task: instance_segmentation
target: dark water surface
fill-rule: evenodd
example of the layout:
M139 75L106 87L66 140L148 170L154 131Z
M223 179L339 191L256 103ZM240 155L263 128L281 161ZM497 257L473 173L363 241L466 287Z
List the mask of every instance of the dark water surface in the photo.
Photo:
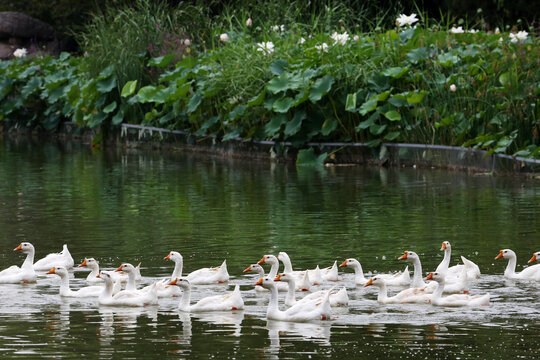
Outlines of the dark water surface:
M59 144L0 140L0 270L23 261L22 255L11 250L24 240L35 244L36 260L68 244L77 265L86 257L95 257L103 268L117 268L121 262L141 263L145 283L171 274L173 264L162 259L173 249L184 255L184 274L201 267L219 265L226 258L231 279L228 285L198 287L193 290L193 301L240 285L247 309L231 313L182 314L177 309L178 299L162 299L158 306L138 309L100 308L96 300L65 300L58 295L58 277L40 274L37 284L0 286L0 356L7 358L187 358L275 358L324 357L440 359L499 358L538 358L540 351L540 282L505 280L502 276L507 260L493 260L501 248L511 248L518 254L518 272L534 252L540 250L540 180L511 177L498 177L432 170L343 167L300 171L285 165L156 152L124 151L95 152L75 143ZM301 324L265 320L267 298L252 289L257 276L241 271L267 253L288 252L296 269L326 266L349 257L358 258L366 271L388 272L402 269L405 264L396 260L404 250L416 251L422 258L424 271L434 270L442 258L441 242L447 240L453 244L453 266L462 254L478 264L484 275L470 287L473 294L491 293L492 305L480 308L441 308L428 305L378 305L375 289L355 287L351 270L340 271L341 285L346 286L351 300L347 308L336 309L333 321ZM86 272L74 271L71 288L85 286Z

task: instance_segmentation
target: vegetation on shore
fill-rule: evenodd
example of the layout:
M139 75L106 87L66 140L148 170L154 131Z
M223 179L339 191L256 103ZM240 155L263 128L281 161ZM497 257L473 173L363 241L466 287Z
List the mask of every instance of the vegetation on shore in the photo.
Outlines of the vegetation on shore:
M251 13L229 9L218 19L206 18L202 9L173 13L163 4L140 0L137 8L111 9L96 17L79 39L86 56L76 57L64 53L59 58L26 56L0 63L0 127L38 127L48 130L55 130L61 121L72 120L83 126L110 129L124 122L185 130L196 135L218 135L224 141L238 137L245 139L287 141L301 149L309 141L365 142L370 146L377 146L382 142L400 142L470 146L498 153L540 158L540 87L538 26L488 30L462 24L449 17L435 22L421 14L414 17L391 15L397 24L384 27L388 20L385 16L370 20L368 29L355 23L352 15L339 5L311 15L308 22L292 10L275 22L262 22ZM270 5L258 13L274 11ZM189 26L199 16L198 25Z

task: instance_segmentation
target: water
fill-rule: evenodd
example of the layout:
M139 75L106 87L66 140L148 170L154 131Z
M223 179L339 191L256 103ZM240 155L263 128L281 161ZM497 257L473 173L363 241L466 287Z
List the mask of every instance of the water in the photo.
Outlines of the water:
M122 262L141 263L145 283L171 274L173 264L162 259L173 249L184 254L184 273L206 266L218 266L226 257L231 280L228 285L198 287L192 293L192 302L204 296L231 291L234 284L240 284L247 309L230 313L184 314L177 311L178 299L162 299L158 306L139 309L100 308L95 300L65 300L58 296L58 277L40 274L37 284L0 286L0 351L6 358L72 358L84 355L96 358L216 357L221 358L319 358L344 356L411 359L536 358L540 347L540 287L538 282L505 280L502 276L507 260L493 260L501 248L511 248L518 254L518 272L540 245L540 180L511 177L497 177L431 170L340 167L320 171L275 164L170 153L135 151L93 151L76 143L39 143L26 140L4 141L0 145L0 269L23 262L22 256L11 250L24 240L36 245L36 260L68 244L77 265L86 257L96 257L103 268L114 269ZM296 269L326 266L349 257L358 258L365 271L387 272L403 269L405 264L396 260L405 249L419 253L425 271L433 270L442 259L441 242L447 240L453 245L453 266L462 254L479 265L484 275L470 289L473 294L492 293L492 305L480 308L440 308L429 305L378 305L375 289L354 286L352 271L340 269L341 285L346 286L351 300L347 308L336 309L333 321L302 324L265 321L267 299L253 290L256 275L241 273L249 264L257 262L264 254L287 251ZM71 280L71 288L84 286L86 273L76 269Z

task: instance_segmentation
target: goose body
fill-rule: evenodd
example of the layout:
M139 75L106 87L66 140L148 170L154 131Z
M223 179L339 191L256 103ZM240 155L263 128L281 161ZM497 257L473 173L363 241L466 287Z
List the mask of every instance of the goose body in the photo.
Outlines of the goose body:
M59 295L65 297L82 298L93 297L97 297L101 295L104 291L104 287L97 285L84 287L77 290L71 290L69 283L69 275L68 271L65 267L61 266L57 266L49 270L46 274L55 274L59 276L61 281L60 284Z
M137 289L136 280L135 282L137 272L135 267L131 264L127 263L122 263L114 272L122 272L127 274L128 279L126 283L125 290L129 291L142 292L147 292L154 288L157 294L158 298L161 298L175 296L181 296L181 291L176 287L172 287L167 285L170 280L168 279L161 280L140 289Z
M109 273L103 271L97 276L103 279L105 283L105 287L98 299L100 305L107 306L113 306L136 307L152 305L156 305L158 302L157 294L154 283L151 287L148 291L137 291L123 290L114 295L113 294L113 284L112 279Z
M443 306L455 307L468 306L482 306L489 305L490 299L490 294L479 295L473 296L466 294L455 294L446 296L442 296L445 284L446 273L431 272L426 278L428 280L434 280L438 282L438 286L432 296L431 301L432 305Z
M294 276L287 273L281 273L273 280L278 282L276 283L285 282L288 286L288 290L285 299L285 305L292 306L298 303L313 301L319 301L323 299L326 295L327 291L321 290L309 294L305 296L301 299L297 301L295 294L295 281ZM330 306L334 307L343 306L347 306L349 301L348 295L345 286L342 289L335 293L330 293L329 300Z
M36 276L35 271L33 267L33 262L34 258L35 250L32 244L28 242L24 242L14 249L14 251L20 251L27 255L21 267L14 265L1 271L0 272L0 284L13 283L36 283Z
M411 281L409 272L408 270L408 265L404 270L404 271L393 274L376 274L380 278L384 278L386 282L386 285L399 286L409 286ZM349 258L344 261L338 267L348 267L353 269L355 273L355 283L358 285L364 285L369 281L365 277L363 273L362 267L359 261L353 258Z
M338 281L338 272L337 261L334 261L333 266L321 269L318 264L315 269L307 270L310 280L311 285L319 285L325 281ZM289 255L285 252L279 252L277 258L280 261L284 264L284 273L291 274L297 278L297 280L301 280L304 275L304 271L294 271L292 267L292 263Z
M363 287L371 286L375 286L379 288L379 291L377 301L382 304L393 304L400 303L398 304L411 303L429 303L431 300L432 294L426 293L423 289L419 288L409 288L401 291L397 294L388 298L386 280L378 275L377 276L370 278Z
M191 273L186 277L191 284L197 284L201 285L223 283L228 282L229 276L227 269L226 260L224 260L221 266L212 268L203 268L196 270ZM166 259L175 261L175 268L173 272L173 278L181 277L182 274L183 260L182 256L177 252L170 252Z
M33 266L35 271L47 271L56 266L62 266L67 269L71 269L74 265L74 261L68 249L67 244L63 244L63 250L59 253L53 253L49 254L43 258L35 262Z
M196 303L192 305L190 304L191 296L191 285L188 279L177 278L168 283L169 286L179 287L183 289L183 294L180 299L179 307L179 311L190 312L227 311L244 309L244 303L239 289L239 285L236 285L234 291L228 293L224 295L218 295L206 297L200 300Z
M528 267L524 269L520 272L516 274L515 268L516 270L517 257L514 251L510 249L502 249L499 253L495 258L496 260L502 258L508 259L508 263L504 273L505 278L516 279L535 280L537 279L537 275L540 270L540 264L533 265Z
M443 259L436 269L436 272L442 273L443 271L447 277L447 281L451 281L451 277L459 277L463 272L463 266L467 272L468 279L475 279L480 277L481 273L478 265L462 256L461 257L463 264L459 264L451 267L449 267L451 255L451 243L445 240L442 244L440 251L444 251L444 257Z
M254 284L267 288L270 292L270 299L267 310L267 319L274 320L296 322L308 322L318 320L329 320L331 317L331 307L329 301L330 290L328 290L322 300L313 301L302 303L298 303L283 311L279 310L278 303L278 292L276 288L275 283L271 278L266 277L262 279L260 279Z

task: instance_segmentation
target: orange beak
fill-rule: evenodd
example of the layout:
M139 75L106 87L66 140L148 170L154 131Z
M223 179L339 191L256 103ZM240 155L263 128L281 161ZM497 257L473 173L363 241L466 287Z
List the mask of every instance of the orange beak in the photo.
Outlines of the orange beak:
M495 258L495 260L499 259L503 257L503 250L500 250L500 252Z
M101 275L100 277L101 273L100 273L95 277L97 278L101 278Z
M170 281L167 285L176 285L177 283L177 278L173 279L175 280Z
M429 272L431 273L424 279L427 280L433 280L433 272Z
M347 260L346 260L342 262L339 266L340 267L347 267Z
M83 262L79 265L77 266L79 267L83 267L87 266L87 262L86 257Z
M263 280L261 277L254 285L256 286L257 285L262 285Z
M164 257L164 260L170 260L170 254L171 256L170 252L168 255Z
M261 260L258 261L258 264L265 264L265 257L263 256Z
M371 286L373 283L373 278L370 278L366 283L364 286L364 287Z
M14 251L18 251L22 250L22 244L23 243L19 244L19 246L14 249Z
M529 263L533 262L537 260L536 254L533 254L532 258L527 262Z
M124 271L122 269L122 265L118 267L115 271L116 272Z
M402 256L397 259L399 260L404 260L408 258L407 256L407 252L406 250Z
M249 267L242 271L245 272L243 273L250 272L252 271L251 265Z
M440 250L443 251L441 250L446 250L447 248L446 244L443 242Z
M281 279L281 274L280 272L274 280L275 281L280 281Z
M54 267L48 271L47 274L55 274L55 267Z

